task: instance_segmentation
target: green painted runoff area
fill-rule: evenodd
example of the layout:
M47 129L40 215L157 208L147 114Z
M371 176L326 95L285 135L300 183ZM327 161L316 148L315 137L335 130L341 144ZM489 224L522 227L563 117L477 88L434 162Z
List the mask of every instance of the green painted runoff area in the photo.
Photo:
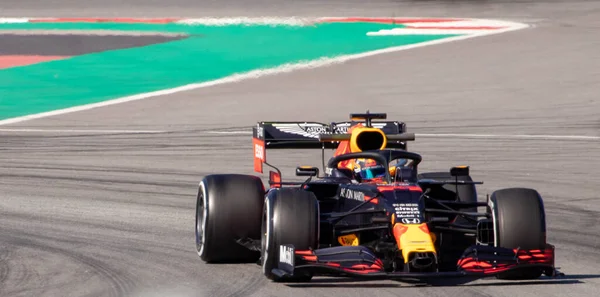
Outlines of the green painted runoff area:
M218 79L234 74L290 63L364 52L396 46L412 44L454 36L448 35L366 36L367 32L400 27L396 25L368 23L324 23L308 26L238 25L218 26L171 24L74 23L25 23L21 24L0 24L0 30L14 29L31 30L107 30L167 32L190 34L189 38L160 44L81 55L66 59L0 70L0 120L20 116L104 101L135 94L149 92Z

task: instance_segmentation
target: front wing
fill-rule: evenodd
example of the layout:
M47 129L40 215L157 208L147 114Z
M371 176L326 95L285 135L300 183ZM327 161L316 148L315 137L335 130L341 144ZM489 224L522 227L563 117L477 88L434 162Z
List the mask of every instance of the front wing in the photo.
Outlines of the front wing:
M563 275L554 268L554 246L549 244L545 250L517 250L477 245L467 249L458 262L456 271L442 272L386 272L382 260L377 258L371 250L362 246L347 246L333 247L314 250L297 250L291 245L281 245L280 250L280 257L279 266L271 271L283 280L296 274L304 274L308 273L314 276L336 276L369 279L417 279L467 277L482 278L519 270L526 270L534 268L542 269L545 275L553 277Z

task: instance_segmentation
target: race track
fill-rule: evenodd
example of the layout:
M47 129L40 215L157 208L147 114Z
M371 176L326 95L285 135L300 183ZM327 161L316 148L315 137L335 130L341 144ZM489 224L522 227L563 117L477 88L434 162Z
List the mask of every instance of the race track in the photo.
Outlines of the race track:
M130 16L135 17L267 16L398 16L498 18L528 23L534 26L524 30L354 60L345 64L266 77L14 124L0 127L0 296L377 296L597 296L600 285L600 183L600 50L600 3L593 1L505 1L392 1L322 0L314 1L256 0L198 1L186 0L158 1L126 0L85 1L65 0L50 1L10 0L0 3L0 17ZM368 110L388 113L389 118L405 121L411 131L424 135L408 147L425 157L420 170L446 170L452 165L469 164L475 179L486 181L479 191L480 198L500 187L534 187L545 197L549 241L557 246L557 264L567 276L559 279L516 283L485 279L457 286L451 283L426 288L396 281L354 282L324 279L301 285L274 284L263 278L257 265L204 265L196 255L193 228L197 185L203 175L218 172L252 173L251 144L249 134L217 134L213 131L247 131L258 120L316 120L324 122L347 119L347 113ZM296 164L319 164L319 152L290 151L269 153L269 163L282 165L288 175ZM534 137L509 138L497 135L538 135ZM439 136L448 133L461 134L455 137ZM539 135L574 137L544 138Z

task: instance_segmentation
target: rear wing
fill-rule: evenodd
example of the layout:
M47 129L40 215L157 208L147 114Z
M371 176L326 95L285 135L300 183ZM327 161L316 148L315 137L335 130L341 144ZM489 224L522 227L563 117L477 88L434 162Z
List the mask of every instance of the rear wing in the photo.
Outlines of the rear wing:
M319 135L324 135L347 134L349 128L353 126L365 122L363 121L346 121L344 122L336 122L328 124L316 122L259 122L253 129L254 167L255 171L262 173L262 164L266 162L266 149L322 149L329 148L336 149L339 145L339 141L322 141ZM386 135L398 135L406 132L406 127L405 123L397 121L387 121L373 122L369 121L369 125L375 128L381 129ZM407 146L406 141L390 141L387 142L387 148L396 148L406 150Z

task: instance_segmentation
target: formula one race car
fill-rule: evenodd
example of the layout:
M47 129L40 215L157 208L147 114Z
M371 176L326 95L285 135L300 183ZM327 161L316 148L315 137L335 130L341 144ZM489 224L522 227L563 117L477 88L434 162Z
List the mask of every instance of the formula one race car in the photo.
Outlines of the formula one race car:
M475 183L471 178L468 165L453 167L447 172L420 173L417 168L423 157L407 150L407 141L414 140L414 134L406 133L405 123L395 121L372 121L386 119L386 114L351 114L351 121L327 124L311 122L260 122L253 128L254 170L263 173L263 164L275 169L269 172L269 186L267 190L259 177L239 174L218 174L205 176L199 185L196 216L196 242L198 254L204 262L259 262L265 277L275 281L309 281L314 276L340 276L373 279L426 279L431 277L494 276L503 279L535 279L542 275L559 276L554 264L554 246L546 242L545 212L542 199L536 190L524 188L511 188L494 191L485 202L478 202ZM266 162L266 148L293 148L336 149L326 165L323 152L324 175L320 175L318 167L302 166L296 168L296 175L308 178L299 182L281 181L281 171ZM478 207L485 208L485 212L478 212Z

